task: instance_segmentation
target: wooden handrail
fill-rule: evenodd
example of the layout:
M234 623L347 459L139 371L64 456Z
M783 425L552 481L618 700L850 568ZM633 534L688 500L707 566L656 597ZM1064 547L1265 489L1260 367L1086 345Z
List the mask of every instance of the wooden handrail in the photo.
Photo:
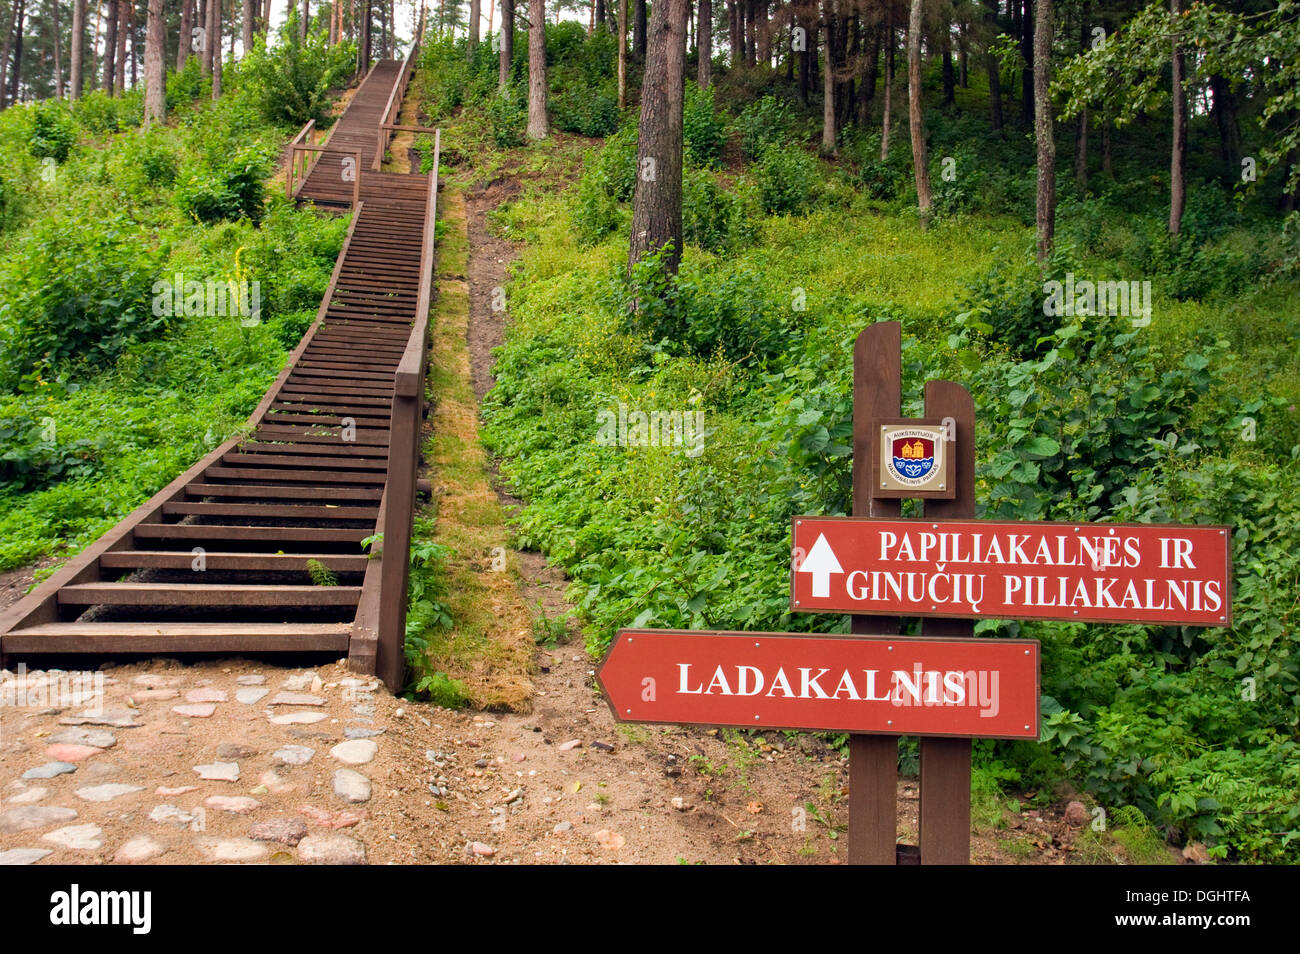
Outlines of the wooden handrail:
M304 154L313 153L336 152L342 157L350 156L354 158L355 166L355 175L353 179L353 199L352 204L355 209L360 203L360 186L362 155L360 150L345 151L341 150L332 150L324 146L294 145L290 163L289 174L286 184L286 195L292 197L293 192L294 164L297 156L300 152ZM305 168L300 176L304 184L308 174L315 164L313 163L310 168Z
M390 133L385 127L393 122L400 107L410 78L414 70L415 60L418 54L419 46L417 38L404 62L391 90L387 103L381 117L377 133L376 150L372 165L372 171L381 171L383 159L391 139Z
M379 524L383 537L377 599L372 590L372 601L377 601L375 672L394 693L402 689L405 669L404 643L409 575L409 561L424 403L430 324L436 233L438 170L440 155L440 131L435 131L434 167L430 173L419 274L419 294L412 328L394 376L394 393L391 410L388 468ZM366 602L365 588L372 583L369 572L363 584L362 602Z

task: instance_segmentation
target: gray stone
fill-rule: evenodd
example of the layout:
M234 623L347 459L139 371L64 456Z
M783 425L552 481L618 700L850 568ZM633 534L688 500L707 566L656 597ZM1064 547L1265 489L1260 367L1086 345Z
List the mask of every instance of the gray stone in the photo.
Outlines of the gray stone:
M316 750L307 746L289 744L276 751L273 756L277 762L289 765L300 765L308 763Z
M354 677L347 677L339 681L339 685L344 688L368 692L375 691L378 687L378 681L371 679L362 679Z
M192 703L217 703L229 701L225 690L206 688L201 688L188 691L185 697L187 702Z
M244 687L236 690L235 697L236 701L242 704L249 705L254 705L269 694L270 689L253 687Z
M83 824L60 828L43 835L42 839L71 850L84 851L97 851L103 847L103 830L96 824Z
M322 706L327 702L323 697L309 693L301 692L285 692L281 691L272 697L268 704L272 706L282 705L301 706Z
M255 861L265 857L268 852L265 846L248 839L226 839L206 842L199 845L201 851L212 860L230 862Z
M93 802L106 802L124 795L142 791L142 787L118 783L108 783L99 785L77 789L75 793L81 799Z
M184 717L191 718L209 718L216 712L216 704L210 703L199 703L178 705L173 707L172 711Z
M267 678L263 675L257 674L248 674L237 676L236 683L241 686L260 686L265 684Z
M54 734L50 739L50 743L89 746L103 749L112 747L117 741L113 733L103 729L70 728Z
M375 708L373 704L366 703L362 703L352 706L352 712L360 716L369 717L373 717L375 713ZM404 710L398 709L394 714L399 718L404 714Z
M20 776L24 779L51 779L59 775L75 772L77 767L74 763L52 761L28 770Z
M279 817L256 822L250 829L250 838L260 841L270 841L295 846L307 835L307 826L304 820L294 817Z
M366 776L349 769L338 769L333 775L333 790L336 795L351 803L360 803L368 801L371 796L371 782Z
M197 773L201 779L233 782L238 781L240 774L239 765L235 762L223 762L219 761L192 767L193 771Z
M327 718L327 714L322 712L303 711L305 712L291 712L269 717L271 723L277 725L312 724L322 721Z
M344 734L347 739L367 739L377 737L383 734L385 730L381 729L374 729L356 726L349 726L344 728Z
M300 861L307 864L342 865L359 865L367 863L364 845L355 839L345 835L333 833L309 835L298 843L298 856Z
M96 725L121 728L129 728L138 727L139 723L135 721L136 715L135 711L130 709L110 710L97 710L91 709L75 715L60 718L60 724L73 726L86 725Z
M46 827L75 819L78 815L75 809L53 806L22 806L0 813L0 833L10 834L29 829Z
M572 823L566 820L559 823L553 828L553 833L558 834L565 833L572 830L573 826Z
M190 826L195 820L195 815L183 810L172 804L166 803L155 806L151 811L148 816L151 821L162 824L172 824L182 827Z
M221 759L237 761L241 759L250 759L259 754L257 750L241 744L228 742L218 746L216 750L217 757Z
M248 814L260 807L260 802L248 796L229 796L216 795L206 798L204 804L208 807L215 810L238 814Z
M24 866L33 864L52 853L52 849L34 848L16 848L0 852L0 866Z
M35 786L23 790L8 799L9 804L31 804L39 801L47 795L49 790L43 787Z
M291 692L299 692L307 690L318 676L314 671L307 671L286 678L281 687L283 690Z
M164 845L145 835L140 835L130 839L120 847L114 856L114 862L120 864L128 864L145 862L161 855L167 850Z
M337 760L349 765L359 765L368 763L374 759L379 746L372 740L366 739L364 740L349 740L338 744L330 750L331 756Z

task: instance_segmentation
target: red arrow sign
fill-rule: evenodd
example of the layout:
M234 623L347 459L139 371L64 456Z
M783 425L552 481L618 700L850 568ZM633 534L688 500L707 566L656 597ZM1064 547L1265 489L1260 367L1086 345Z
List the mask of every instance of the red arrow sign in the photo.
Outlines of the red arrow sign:
M1231 577L1229 527L1194 526L903 520L795 517L792 539L791 607L793 611L948 617L1031 618L1217 626L1230 626Z
M1031 640L914 638L893 636L843 637L766 633L659 630L621 630L597 673L617 721L909 735L1037 739L1038 735L1038 642Z

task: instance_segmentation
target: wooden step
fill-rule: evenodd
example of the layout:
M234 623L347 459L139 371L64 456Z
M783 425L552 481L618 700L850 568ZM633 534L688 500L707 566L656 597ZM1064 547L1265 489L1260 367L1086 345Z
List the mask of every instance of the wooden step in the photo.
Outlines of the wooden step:
M198 652L318 651L347 652L352 623L212 623L68 622L42 624L13 631L0 638L0 645L6 653L100 653L132 652L149 653Z
M264 553L207 550L203 554L204 565L208 571L226 571L233 570L258 571L307 572L307 560L316 560L332 572L365 572L368 562L368 557L321 553L268 554ZM107 551L98 560L103 569L191 569L196 556L192 551L140 550Z
M297 607L355 605L360 598L361 586L342 586L223 584L124 583L100 582L68 585L57 591L59 605L93 605L244 606Z
M134 531L135 539L155 539L170 540L283 542L352 543L359 545L361 540L372 534L373 530L333 528L299 527L292 528L191 524L139 524Z

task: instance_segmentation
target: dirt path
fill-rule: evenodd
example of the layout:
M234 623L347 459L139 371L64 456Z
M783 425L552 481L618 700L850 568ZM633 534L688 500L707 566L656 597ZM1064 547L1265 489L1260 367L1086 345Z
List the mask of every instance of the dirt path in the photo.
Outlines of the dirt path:
M594 686L594 663L576 641L536 648L524 712L478 713L404 701L328 659L305 671L240 658L184 664L162 659L104 668L100 684L73 684L59 673L28 673L0 684L0 863L806 863L840 863L845 852L847 762L812 734L756 733L616 725ZM467 195L463 219L471 252L460 284L467 283L469 356L460 385L480 400L491 384L492 348L501 342L509 312L492 307L517 250L490 230L487 212L517 194L520 184L507 177ZM1011 819L1015 832L979 834L972 853L976 863L1064 863L1073 835L1057 814L1025 811ZM553 620L566 612L564 577L535 552L512 554L523 601ZM918 791L906 778L899 786L900 834L914 842Z

